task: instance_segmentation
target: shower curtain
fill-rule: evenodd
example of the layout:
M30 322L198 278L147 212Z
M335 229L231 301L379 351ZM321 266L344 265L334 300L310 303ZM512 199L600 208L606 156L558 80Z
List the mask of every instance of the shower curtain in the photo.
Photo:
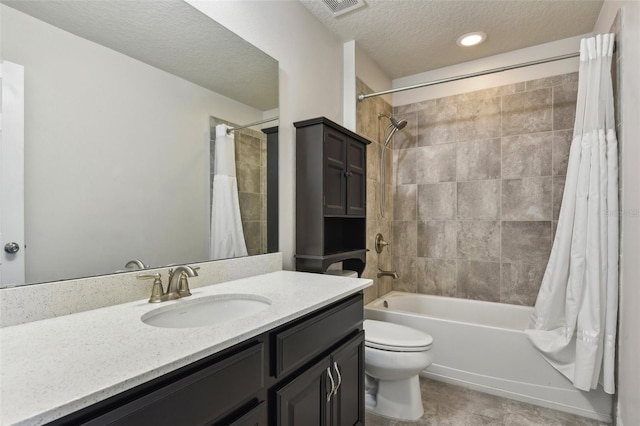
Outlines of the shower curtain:
M212 197L210 253L212 260L243 256L248 256L244 237L238 198L235 162L235 147L234 134L227 134L228 126L222 124L216 126L215 147L215 160Z
M530 340L550 364L571 380L576 388L587 391L597 387L600 378L606 393L615 393L614 378L615 344L618 298L618 167L617 141L615 130L611 68L614 40L613 34L607 34L581 40L577 109L565 186L557 229L550 257L537 299L530 325L526 332Z

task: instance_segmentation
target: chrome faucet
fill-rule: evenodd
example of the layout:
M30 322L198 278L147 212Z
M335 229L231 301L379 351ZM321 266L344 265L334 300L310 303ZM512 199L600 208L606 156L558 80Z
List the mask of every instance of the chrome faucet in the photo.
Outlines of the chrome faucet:
M165 293L163 288L160 273L146 274L141 274L137 275L137 279L154 279L151 297L150 296L149 303L157 303L187 297L191 295L188 282L188 277L194 277L198 276L197 271L200 267L192 267L185 264L169 270L169 282Z

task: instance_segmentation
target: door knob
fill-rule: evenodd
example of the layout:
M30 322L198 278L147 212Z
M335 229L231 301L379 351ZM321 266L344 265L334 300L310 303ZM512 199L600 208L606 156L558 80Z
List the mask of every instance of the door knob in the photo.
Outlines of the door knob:
M13 254L17 253L20 249L20 247L18 243L14 242L9 242L11 243L7 243L4 247L5 252L10 253L8 254Z

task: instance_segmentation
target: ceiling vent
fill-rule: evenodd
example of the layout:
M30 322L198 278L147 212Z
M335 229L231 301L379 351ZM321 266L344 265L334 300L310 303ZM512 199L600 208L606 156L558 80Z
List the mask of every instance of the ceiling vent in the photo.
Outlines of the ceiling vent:
M325 5L331 10L335 17L345 14L360 8L366 5L364 0L322 0Z

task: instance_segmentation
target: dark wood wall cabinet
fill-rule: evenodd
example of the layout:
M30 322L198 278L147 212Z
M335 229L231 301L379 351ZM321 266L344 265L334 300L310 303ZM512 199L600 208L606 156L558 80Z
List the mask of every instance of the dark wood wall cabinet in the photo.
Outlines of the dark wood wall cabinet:
M364 424L364 362L363 297L361 292L199 361L53 422L49 425L113 425L194 426L199 425L272 426L351 426Z
M323 117L294 123L296 131L296 269L300 271L324 273L332 263L344 261L344 269L357 270L359 277L364 269L366 256L366 147L371 141Z

